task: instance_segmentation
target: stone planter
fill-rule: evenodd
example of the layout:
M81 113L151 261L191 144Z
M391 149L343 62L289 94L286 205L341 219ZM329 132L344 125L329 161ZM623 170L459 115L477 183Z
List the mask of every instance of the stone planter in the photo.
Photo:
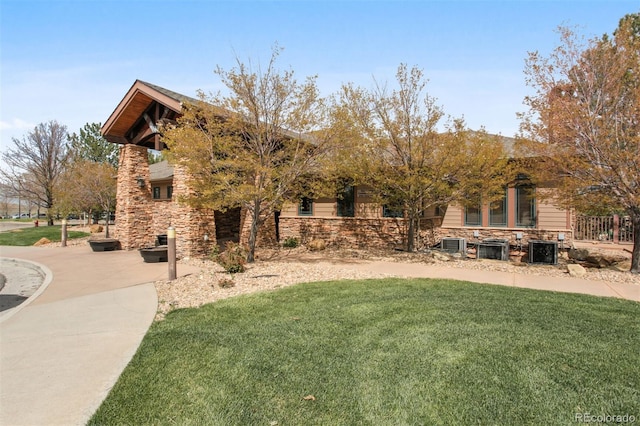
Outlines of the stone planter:
M111 251L120 249L120 244L119 240L110 238L104 238L102 239L89 240L90 246L94 252Z
M149 263L168 262L167 246L155 246L157 247L152 247L142 248L138 250L143 258L144 262Z

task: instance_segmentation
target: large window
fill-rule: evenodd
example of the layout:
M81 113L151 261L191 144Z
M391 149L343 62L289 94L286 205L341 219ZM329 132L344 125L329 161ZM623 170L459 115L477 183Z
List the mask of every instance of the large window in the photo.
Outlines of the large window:
M464 219L465 225L470 226L482 226L482 215L481 206L479 205L477 206L467 206L465 209L465 215Z
M302 216L312 216L313 214L313 200L309 198L305 197L303 197L300 202L298 208L298 214Z
M489 209L489 226L507 226L507 196L506 189L503 198L495 201L490 204Z
M535 199L535 187L532 185L521 185L515 187L516 197L516 226L523 227L535 227L536 223L535 210L536 212Z
M344 217L354 217L355 209L355 188L351 185L346 185L343 191L338 195L337 200L337 216Z

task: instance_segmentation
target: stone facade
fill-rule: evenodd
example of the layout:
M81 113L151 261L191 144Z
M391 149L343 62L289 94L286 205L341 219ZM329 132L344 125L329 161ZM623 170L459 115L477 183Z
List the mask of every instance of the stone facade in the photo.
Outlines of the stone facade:
M258 238L255 246L268 247L272 247L278 244L276 237L276 223L274 214L271 214L264 218L264 220L258 232ZM241 212L240 241L243 244L248 244L251 224L253 222L251 213L247 210L243 208Z
M281 241L290 237L299 239L301 243L305 244L315 239L321 239L330 245L359 248L375 247L380 248L394 248L402 246L403 237L406 232L406 224L404 219L398 218L378 218L374 219L366 218L339 217L335 218L323 217L280 217L279 222L279 232Z
M149 171L147 149L136 145L127 144L122 146L120 150L117 184L117 193L116 212L117 228L114 235L120 242L122 249L135 249L153 244L154 238L151 233L151 220L153 207L149 182ZM139 187L138 178L145 186Z
M570 247L573 240L573 235L572 231L563 230L561 231L533 229L527 228L477 228L466 227L462 228L437 228L438 238L449 237L464 238L468 241L481 241L484 239L492 238L509 240L511 246L515 246L520 244L524 247L528 247L529 240L558 241L558 235L563 233L565 238L563 243L564 247ZM519 243L516 237L518 233L522 233L522 239ZM479 237L474 237L474 231L478 231Z

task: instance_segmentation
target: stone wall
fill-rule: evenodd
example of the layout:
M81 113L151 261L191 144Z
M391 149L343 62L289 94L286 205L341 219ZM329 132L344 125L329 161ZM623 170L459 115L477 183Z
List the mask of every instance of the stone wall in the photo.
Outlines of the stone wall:
M544 230L524 228L469 228L466 227L462 228L437 228L438 238L449 237L464 238L468 241L480 241L484 239L491 238L505 239L509 240L511 245L521 244L527 247L530 240L558 241L558 234L563 233L565 237L564 243L564 247L570 247L573 240L573 232L570 230ZM522 233L523 237L520 244L516 239L517 233ZM474 231L478 231L479 237L474 237Z
M212 249L211 245L215 243L216 228L213 211L208 209L198 209L190 206L180 198L194 194L188 185L187 175L185 169L178 165L174 165L173 196L170 207L167 212L170 218L170 225L174 227L176 231L176 251L179 256L200 256L209 254ZM162 220L156 219L155 223L160 223ZM209 240L205 241L205 234L208 236Z
M272 212L271 214L265 215L263 223L258 232L258 237L256 246L265 247L272 247L277 245L276 232L275 216ZM250 231L250 227L253 221L252 218L252 213L244 208L242 208L241 212L240 227L241 231L240 236L240 243L247 245L249 241Z
M280 237L281 241L291 237L298 238L303 245L314 239L323 239L327 244L342 247L365 248L371 247L384 248L394 248L402 246L406 228L404 219L398 218L383 218L371 219L346 217L332 218L304 217L280 217L279 223Z
M119 157L119 166L117 182L117 195L116 212L117 228L113 235L119 240L123 249L134 249L153 244L154 237L150 235L153 204L151 197L149 182L149 172L147 148L128 144L121 147ZM144 186L140 187L138 183L138 177L144 181Z

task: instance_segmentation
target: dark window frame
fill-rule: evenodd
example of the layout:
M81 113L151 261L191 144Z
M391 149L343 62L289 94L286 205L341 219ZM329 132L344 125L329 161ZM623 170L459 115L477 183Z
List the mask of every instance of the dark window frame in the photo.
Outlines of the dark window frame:
M298 215L301 216L313 216L313 206L314 204L313 199L306 197L302 197L298 205ZM308 203L308 209L303 208L306 202L307 205Z
M476 206L466 206L464 212L464 225L467 226L482 226L482 206L483 205L479 204ZM478 218L477 222L471 222L469 219L469 209L472 209L470 208L476 209Z
M152 196L154 200L161 199L161 187L159 186L154 186L152 189Z
M351 185L346 185L341 193L337 198L337 213L336 211L338 217L355 217L355 195L356 193L355 186Z
M537 220L536 215L536 197L535 195L536 187L531 184L515 185L515 196L516 200L515 207L515 223L516 227L535 228ZM527 212L522 211L522 207L521 204L523 195L527 197L529 202L528 203ZM521 220L521 218L525 213L529 213L529 218L526 222Z
M508 224L508 192L506 188L505 189L504 196L501 200L497 200L489 204L489 226L494 227L506 227ZM498 203L500 203L502 212L503 222L494 222L494 207L492 207Z

